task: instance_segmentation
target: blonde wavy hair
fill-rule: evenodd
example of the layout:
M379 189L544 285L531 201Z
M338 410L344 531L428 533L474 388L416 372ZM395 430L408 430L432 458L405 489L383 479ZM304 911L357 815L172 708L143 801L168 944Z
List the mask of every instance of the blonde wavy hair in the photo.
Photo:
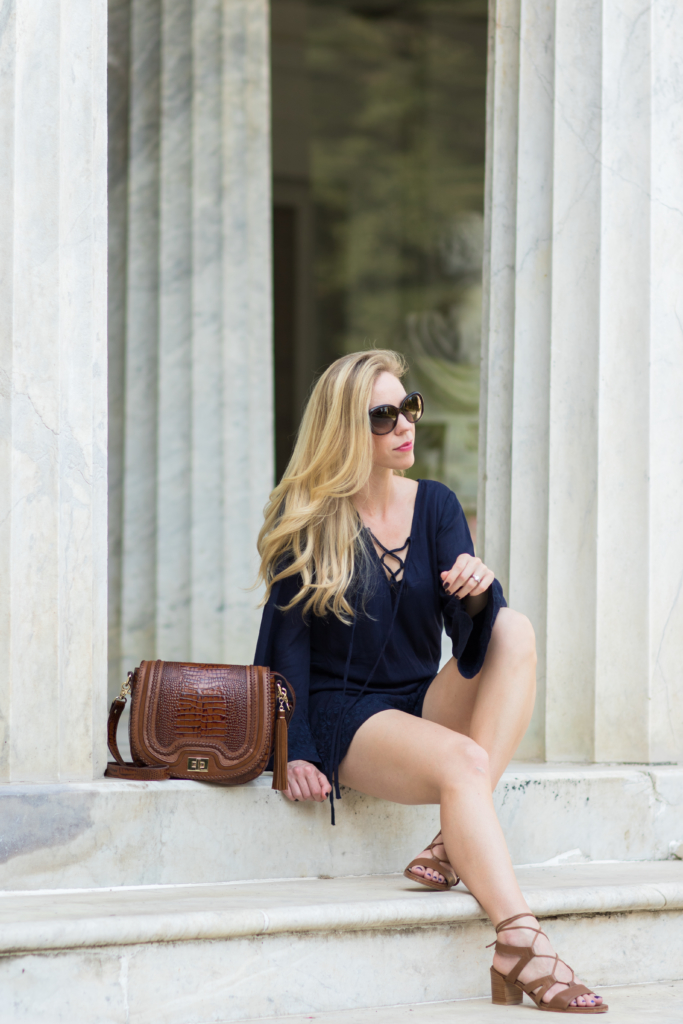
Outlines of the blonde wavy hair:
M258 581L266 584L265 603L274 584L283 578L301 575L302 586L283 611L303 603L303 612L324 616L330 611L346 623L354 614L347 595L356 571L358 555L363 553L362 524L351 498L365 486L372 470L372 437L368 414L374 382L385 371L400 379L407 369L403 356L390 350L371 350L345 356L335 361L316 382L304 413L291 459L281 481L272 492L265 510L265 521L258 538L258 549L261 559Z

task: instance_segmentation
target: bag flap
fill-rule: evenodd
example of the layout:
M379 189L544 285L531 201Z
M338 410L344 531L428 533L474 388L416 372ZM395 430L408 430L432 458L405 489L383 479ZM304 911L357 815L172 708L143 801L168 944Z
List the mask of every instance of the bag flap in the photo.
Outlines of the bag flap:
M236 770L268 757L272 744L274 716L274 686L268 669L258 666L214 665L157 661L142 663L138 671L131 717L131 748L136 759L170 765L178 763L186 752L210 751L217 769Z

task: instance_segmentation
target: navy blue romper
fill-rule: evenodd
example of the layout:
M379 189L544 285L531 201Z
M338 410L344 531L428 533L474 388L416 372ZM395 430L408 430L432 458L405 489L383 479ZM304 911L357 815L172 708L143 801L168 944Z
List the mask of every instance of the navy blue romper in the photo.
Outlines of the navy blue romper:
M299 606L284 615L280 610L301 587L301 579L293 576L274 585L264 610L254 663L268 666L284 675L296 690L297 707L289 728L289 760L302 759L316 764L334 785L337 770L357 729L372 715L391 708L421 717L424 695L439 669L443 627L449 635L461 675L471 679L482 667L496 615L505 602L500 584L496 579L488 592L487 606L473 619L466 613L460 600L445 593L439 573L449 570L462 552L474 553L466 517L453 491L437 481L419 480L410 537L401 583L391 583L372 544L368 542L369 564L363 564L363 576L350 600L357 610L353 623L345 626L335 615L303 617Z

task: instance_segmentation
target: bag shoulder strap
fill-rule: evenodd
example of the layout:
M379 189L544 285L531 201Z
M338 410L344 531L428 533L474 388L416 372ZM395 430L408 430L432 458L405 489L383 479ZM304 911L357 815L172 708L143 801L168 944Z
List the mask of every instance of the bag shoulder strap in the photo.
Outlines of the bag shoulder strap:
M107 735L109 751L114 758L114 762L109 762L104 773L106 777L147 781L154 780L165 780L170 778L170 770L167 766L151 767L138 766L132 763L124 761L120 753L117 742L117 735L118 725L132 688L133 673L129 672L118 697L114 699L110 708L108 720Z

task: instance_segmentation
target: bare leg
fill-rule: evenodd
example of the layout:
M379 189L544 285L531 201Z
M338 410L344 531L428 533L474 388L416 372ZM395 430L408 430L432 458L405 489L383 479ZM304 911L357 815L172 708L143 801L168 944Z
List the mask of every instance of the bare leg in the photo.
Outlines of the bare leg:
M470 737L487 751L493 791L518 746L529 723L533 709L536 689L536 654L533 628L526 616L504 607L497 616L482 671L469 681L459 674L456 660L452 658L436 676L425 697L422 717Z
M517 914L530 912L516 880L503 835L493 807L488 756L484 749L468 737L435 723L396 711L385 711L373 716L358 730L340 767L340 782L370 795L406 804L439 803L441 810L441 823L445 843L458 867L458 873L494 923ZM547 973L548 961L540 960L528 964L520 976L524 982ZM531 944L525 931L504 933L502 940L514 945ZM495 954L494 965L505 974L514 962ZM545 996L548 1002L563 987L554 985ZM564 977L561 964L557 973L563 981ZM536 926L536 920L530 915L530 926ZM546 952L538 941L538 952ZM567 982L571 973L566 969Z
M423 708L423 717L473 739L488 753L492 791L495 787L524 735L533 710L536 686L536 654L533 628L526 616L505 607L498 613L481 673L471 679L462 677L453 657L435 677L426 695ZM414 866L413 873L443 882L443 875L422 866ZM433 853L440 859L448 860L443 846L436 846Z
M373 716L358 730L340 767L340 782L357 790L396 802L410 804L440 804L443 835L447 846L458 867L458 872L492 919L498 921L528 909L517 883L500 826L493 807L487 753L469 738L437 724L396 711L386 711Z

